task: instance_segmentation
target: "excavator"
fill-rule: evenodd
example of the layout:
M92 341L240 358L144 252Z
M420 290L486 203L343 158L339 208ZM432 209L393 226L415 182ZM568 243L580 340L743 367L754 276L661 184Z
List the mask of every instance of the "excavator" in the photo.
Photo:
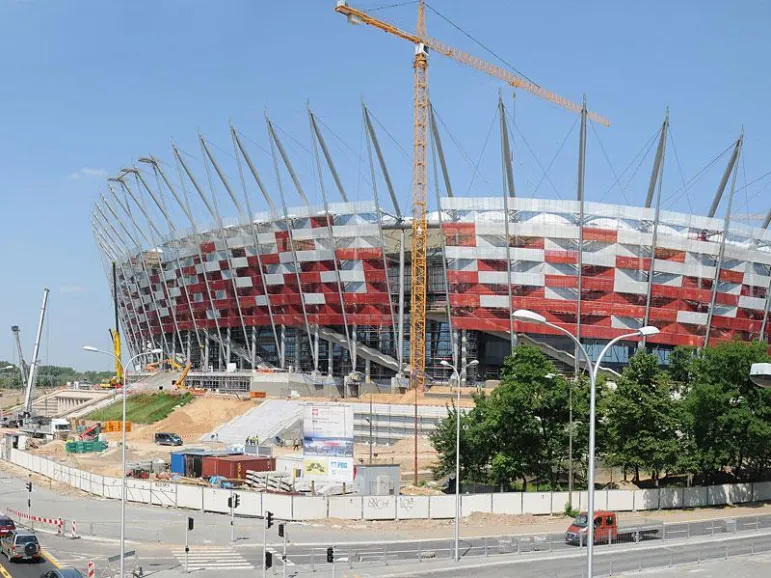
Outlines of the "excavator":
M177 360L171 357L145 365L145 371L158 371L164 364L168 364L172 369L179 371L181 370L181 375L174 384L177 389L182 390L188 389L185 382L187 376L192 368L192 364L189 362L184 366Z

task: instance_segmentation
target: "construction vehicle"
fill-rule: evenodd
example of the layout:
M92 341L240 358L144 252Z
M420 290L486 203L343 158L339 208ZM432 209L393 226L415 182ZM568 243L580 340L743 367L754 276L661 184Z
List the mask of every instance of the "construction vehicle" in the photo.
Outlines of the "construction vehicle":
M162 369L165 364L172 368L176 370L183 370L183 365L176 360L172 357L168 357L168 358L147 364L144 369L149 372L154 372Z
M16 344L19 362L19 367L21 378L22 387L27 383L28 372L28 368L23 356L23 351L20 339L20 330L19 326L12 326L11 330L14 335L15 342Z
M417 31L413 34L347 5L346 0L338 0L335 11L346 16L351 24L365 24L408 41L415 45L414 70L414 134L412 190L413 210L412 233L412 278L410 324L410 386L417 390L425 387L427 258L428 240L427 199L427 179L429 106L427 73L429 50L451 58L504 81L513 87L523 90L569 110L581 113L583 119L588 118L606 126L610 123L603 117L587 111L585 106L574 103L530 81L472 55L445 44L427 35L425 17L425 5L423 0L418 1Z
M33 415L32 401L34 388L40 361L39 357L40 347L49 293L49 289L44 289L43 298L32 358L28 371L23 408L15 418L15 422L19 426L19 430L28 434L32 437L51 439L66 438L70 430L70 426L68 420Z
M101 423L97 423L90 426L84 428L78 435L79 439L83 441L92 441L98 439L98 438L102 431L102 427Z
M175 383L176 388L180 390L184 390L188 388L185 381L187 376L192 368L192 365L189 361L184 368L179 378Z

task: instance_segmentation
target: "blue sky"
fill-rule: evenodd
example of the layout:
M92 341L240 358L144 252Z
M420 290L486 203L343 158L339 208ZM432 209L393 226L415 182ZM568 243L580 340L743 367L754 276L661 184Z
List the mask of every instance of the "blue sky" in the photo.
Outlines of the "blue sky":
M406 42L364 26L352 27L334 11L335 0L272 2L253 0L142 0L122 1L0 0L0 49L4 90L0 108L0 231L4 259L0 297L0 358L16 360L9 325L21 324L28 358L31 352L43 286L52 289L42 362L86 368L108 368L110 361L79 350L86 343L107 348L112 315L108 289L90 227L90 211L105 178L148 152L171 162L170 140L200 160L196 132L205 134L234 183L239 178L229 155L228 118L255 143L251 150L268 183L275 183L263 119L266 108L278 127L311 199L318 199L318 182L313 175L306 101L330 130L326 135L351 198L371 196L359 104L362 97L396 142L381 132L381 140L401 199L408 203L410 172L409 154L412 128L412 47ZM771 4L758 0L740 3L688 0L677 2L534 2L434 0L431 6L536 82L578 102L585 91L591 108L611 118L612 128L589 129L586 199L642 204L653 152L634 175L635 162L617 187L613 183L657 131L667 105L671 111L672 133L685 180L690 179L746 129L746 149L739 187L771 170L771 116L768 107ZM456 194L499 194L501 183L497 125L492 127L500 82L436 54L430 61L429 81L432 100L448 130L443 136ZM518 94L513 106L510 89L504 91L514 133L515 169L519 195L571 198L575 195L577 139L575 116L526 94ZM727 158L704 173L686 195L675 194L683 183L670 147L664 180L665 207L705 213ZM427 17L430 35L496 63L495 57L429 10ZM736 212L763 212L771 205L766 178L736 193ZM415 4L375 12L407 29L414 30ZM542 173L530 150L545 168L565 141L540 189ZM363 0L353 5L371 8L398 2ZM205 176L200 162L191 160L194 170ZM257 196L252 197L255 209L263 208ZM236 214L223 202L225 215Z

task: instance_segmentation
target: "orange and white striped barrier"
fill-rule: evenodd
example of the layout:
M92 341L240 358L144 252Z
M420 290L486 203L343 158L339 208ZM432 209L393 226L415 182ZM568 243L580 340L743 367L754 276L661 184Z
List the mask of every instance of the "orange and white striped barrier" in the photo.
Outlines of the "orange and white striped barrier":
M76 539L74 538L79 538L79 536L77 532L77 525L76 520L73 519L71 522L71 538Z
M92 560L88 562L87 574L87 578L95 578L96 574L95 564Z

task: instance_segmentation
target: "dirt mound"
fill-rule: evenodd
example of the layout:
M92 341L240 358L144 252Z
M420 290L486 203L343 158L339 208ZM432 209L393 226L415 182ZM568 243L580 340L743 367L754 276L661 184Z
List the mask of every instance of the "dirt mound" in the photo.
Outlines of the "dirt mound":
M211 398L204 397L196 399L190 403L176 410L165 419L144 428L145 433L152 433L169 431L181 434L194 434L203 435L236 417L255 407L255 402L248 400L243 400L232 398Z

